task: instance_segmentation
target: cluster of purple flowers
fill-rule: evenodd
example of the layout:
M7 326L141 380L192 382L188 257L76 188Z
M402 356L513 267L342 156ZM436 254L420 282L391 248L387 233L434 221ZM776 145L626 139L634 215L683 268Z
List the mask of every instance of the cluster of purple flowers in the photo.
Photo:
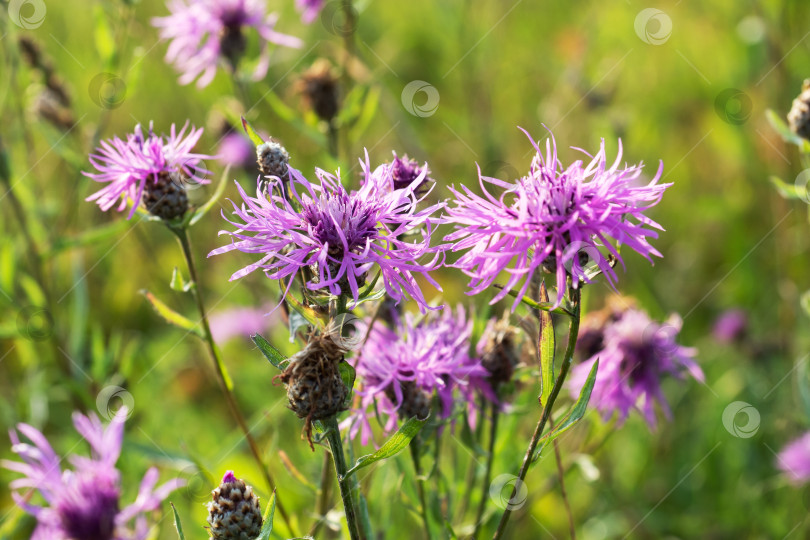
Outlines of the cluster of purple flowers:
M202 128L197 129L193 127L186 133L189 126L188 121L178 133L173 123L168 136L155 134L151 121L149 129L145 135L140 124L136 126L133 133L127 135L126 140L117 137L101 142L95 153L89 156L89 160L97 172L91 173L83 172L84 175L107 185L86 199L97 203L102 210L106 211L114 207L119 211L124 210L130 202L132 207L128 217L134 215L145 189L149 183L157 184L161 174L180 174L182 182L209 183L205 176L211 173L204 168L203 160L212 156L192 152L203 132Z
M461 402L467 407L469 423L474 426L476 421L475 396L481 394L495 402L496 398L486 380L489 373L481 364L481 359L471 355L472 320L468 319L462 305L455 310L446 308L439 313L417 318L408 313L403 316L393 313L394 329L377 322L371 330L368 339L354 361L358 376L362 381L362 389L355 390L360 397L359 406L346 421L352 439L360 432L362 444L368 444L372 434L370 422L376 411L388 417L383 427L386 432L395 430L402 416L411 416L418 409L431 412L443 420L453 416L455 403ZM431 406L435 397L438 403L438 410ZM422 402L420 407L414 407L414 402Z
M91 446L91 457L72 455L68 458L74 469L62 471L60 464L62 460L54 451L43 434L30 425L20 423L16 429L31 442L22 442L15 431L11 431L12 451L19 455L23 462L3 461L2 466L24 476L11 482L12 496L19 506L37 518L37 526L32 536L32 540L67 540L84 539L113 540L146 540L150 529L146 513L156 510L171 491L183 485L183 481L178 479L170 481L157 488L158 469L150 468L144 476L135 501L121 510L120 505L121 488L120 474L115 465L120 455L127 409L121 408L105 429L97 416L74 413L73 420L76 429ZM21 490L37 490L47 505L37 506L29 502L29 494Z
M658 402L669 419L671 412L659 386L665 377L681 378L687 373L702 383L704 379L703 373L694 360L697 350L679 345L676 340L683 322L676 314L663 323L654 322L644 311L635 307L628 307L611 313L606 317L599 317L599 323L592 325L585 323L579 344L588 357L574 367L570 384L571 393L575 397L579 394L595 361L599 359L599 366L591 398L591 404L601 411L606 419L616 413L621 424L633 409L638 410L652 428L656 425L654 402Z
M398 302L407 294L416 301L422 310L429 309L415 276L419 275L440 290L439 286L428 273L444 263L442 247L431 246L432 233L441 220L433 215L444 206L440 202L420 210L416 208L428 194L416 197L414 190L424 178L424 172L408 186L395 189L391 166L372 170L367 159L361 162L365 179L359 191L349 191L342 185L339 170L335 176L320 169L316 170L317 183L310 182L297 170L290 166L288 179L269 177L270 187L250 197L237 183L242 202L233 204L236 221L228 220L237 230L220 232L233 238L232 243L212 251L209 256L236 250L262 256L258 261L234 273L230 279L237 279L261 268L270 279L288 280L287 290L295 278L300 276L308 290L324 290L332 295L349 294L357 303L361 288L373 272L378 271L389 296Z

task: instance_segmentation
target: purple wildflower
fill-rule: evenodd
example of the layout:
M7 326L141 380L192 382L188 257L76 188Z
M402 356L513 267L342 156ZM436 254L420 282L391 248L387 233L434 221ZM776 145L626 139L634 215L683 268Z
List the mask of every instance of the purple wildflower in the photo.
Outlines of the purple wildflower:
M490 373L481 365L481 360L470 355L470 340L473 322L467 319L463 307L459 305L455 313L449 308L419 321L408 313L402 318L396 315L396 331L379 323L375 325L354 364L363 387L355 391L360 397L360 405L346 421L352 438L360 431L362 444L367 444L371 435L370 418L374 416L375 402L377 411L388 416L383 430L390 432L396 429L400 417L427 416L433 396L437 396L441 407L437 417L444 419L451 417L455 402L460 401L467 406L469 422L474 426L476 420L475 395L482 392L489 400L497 400L486 380Z
M171 41L166 54L166 62L173 63L181 75L179 81L183 86L197 79L197 88L204 88L214 79L220 57L226 59L234 67L246 48L247 40L243 33L243 27L252 27L258 33L261 51L258 63L253 74L253 80L260 80L266 75L269 65L269 43L299 48L303 43L298 39L275 31L278 15L267 13L265 0L170 0L167 5L172 15L152 19L152 24L160 29L160 37Z
M427 273L443 264L443 246L431 247L430 242L434 227L442 221L431 215L444 206L440 203L417 212L416 206L425 197L417 198L411 189L381 191L375 189L376 182L365 182L359 191L346 192L338 177L317 168L316 174L321 184L312 184L297 170L290 166L290 179L283 184L283 190L289 193L289 199L279 195L272 188L251 197L237 184L243 202L241 206L233 205L237 220L229 221L237 230L219 232L234 237L232 243L212 251L209 256L236 250L262 255L260 260L234 273L231 280L240 278L260 268L271 279L289 279L288 290L295 276L300 275L309 290L325 289L332 295L350 294L357 303L360 288L376 265L389 296L398 302L407 294L417 302L421 310L428 309L427 303L415 278L418 274L440 291L440 286ZM366 163L361 162L367 179L371 173L366 154ZM278 178L267 176L271 185L281 185ZM415 234L419 237L409 242L403 235ZM432 258L424 263L419 261L427 256Z
M183 484L182 480L170 481L155 489L158 478L158 469L152 468L144 475L136 500L124 509L120 509L120 473L114 466L120 455L124 423L127 413L126 408L121 408L105 429L96 415L85 416L78 413L73 413L73 422L77 431L87 440L92 450L90 458L74 455L69 458L75 469L62 471L59 458L42 433L29 425L21 423L16 427L32 444L21 442L16 431L11 431L12 450L22 458L23 462L3 460L2 464L5 468L21 473L23 477L11 482L12 497L21 508L37 518L37 526L31 540L68 540L81 539L108 540L143 540L148 536L149 525L145 514L156 510L169 493ZM20 489L37 489L48 506L37 506L29 504L27 495L20 493Z
M203 133L203 128L196 129L192 126L186 135L187 121L178 134L173 123L169 136L155 134L151 123L146 137L139 123L135 128L133 134L128 134L126 141L116 137L101 142L95 153L89 156L89 160L98 172L94 173L83 172L84 175L107 185L86 199L88 201L95 201L104 212L115 206L118 211L124 210L130 199L133 203L128 218L134 215L148 181L157 184L159 175L181 173L189 181L204 184L210 182L204 177L211 172L204 169L203 159L210 159L211 156L191 152Z
M312 23L321 11L325 3L325 0L296 0L297 9L302 13L302 21L307 24Z
M784 448L778 455L778 467L795 483L805 483L810 481L810 431L801 437L793 441Z
M400 158L393 152L394 159L389 163L385 163L377 167L371 176L372 180L377 181L379 189L397 190L411 188L417 196L431 190L435 180L430 177L430 170L426 162L422 165L405 155ZM393 179L391 183L388 178Z
M246 136L234 131L223 136L219 143L217 151L217 155L220 161L225 164L233 167L254 168L256 157L256 148Z
M686 371L699 381L704 382L703 373L693 359L697 350L681 346L675 341L682 325L681 318L674 314L663 324L652 321L644 311L631 307L613 319L608 319L603 330L601 350L594 353L592 357L573 368L571 380L571 394L576 397L584 385L593 363L599 358L599 366L590 402L608 418L614 413L618 413L619 422L623 422L631 409L637 409L653 429L656 423L653 401L657 400L667 417L671 418L671 412L661 391L660 384L662 377L670 375L681 379Z
M558 291L557 304L561 303L567 275L572 275L574 287L580 281L591 282L583 266L583 257L593 260L612 286L617 282L611 258L623 263L618 250L609 242L609 238L626 245L648 259L661 254L647 242L647 237L656 238L658 234L649 228L662 229L642 213L659 202L663 193L671 184L657 184L663 168L662 163L655 177L646 185L637 184L644 164L620 167L622 150L620 140L618 156L612 165L607 164L604 138L597 154L593 157L581 150L591 160L586 164L578 160L565 169L558 159L556 143L552 134L546 144L545 156L526 131L536 151L528 174L513 183L482 176L479 168L479 182L486 196L478 196L465 186L458 190L450 188L456 199L456 206L448 208L449 220L459 228L444 239L455 243L452 251L467 251L455 264L471 277L470 294L477 294L491 287L496 277L505 269L511 277L491 302L499 301L523 280L523 284L516 294L513 311L524 296L536 270L543 267L556 274ZM484 185L485 181L505 191L497 198L489 193ZM605 248L611 256L607 258L598 248Z
M718 342L727 344L743 340L747 332L748 326L748 317L746 312L741 309L729 309L721 314L716 320L713 329L713 336Z
M276 318L268 315L269 309L236 308L212 314L210 320L211 331L216 342L224 342L236 336L249 336L253 334L260 333L269 328L271 324L276 322Z

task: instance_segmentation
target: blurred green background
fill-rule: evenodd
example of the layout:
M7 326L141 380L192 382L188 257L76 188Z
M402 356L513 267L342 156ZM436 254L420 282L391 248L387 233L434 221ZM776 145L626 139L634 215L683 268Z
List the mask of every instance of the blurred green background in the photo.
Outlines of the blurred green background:
M695 347L708 384L668 382L663 386L675 416L652 433L640 418L633 417L595 452L592 446L614 428L593 414L560 442L565 462L575 462L565 480L580 538L807 538L810 491L789 485L776 469L776 451L809 427L797 385L810 341L798 297L809 287L806 205L783 201L767 180L772 173L792 182L802 169L795 148L785 145L764 118L769 107L784 117L810 70L810 5L802 1L624 2L450 1L357 2L356 55L350 70L356 97L380 96L367 127L342 134L340 158L348 182L358 182L356 160L367 147L373 164L390 158L391 149L428 162L440 185L431 196L446 199L448 184L476 185L476 162L486 174L506 178L527 170L532 155L520 125L539 138L551 127L567 162L576 156L569 146L595 150L604 136L611 157L622 139L625 161L647 163L649 175L663 159L665 181L675 183L650 216L667 228L655 245L665 256L653 266L631 253L620 277L620 292L635 296L656 319L675 311L685 317L681 343ZM25 32L0 13L3 59L0 75L0 134L9 156L15 192L30 220L22 228L5 197L0 203L0 286L4 292L0 333L0 423L6 430L21 420L42 428L60 453L79 440L69 422L71 409L97 410L96 397L105 386L122 386L133 398L122 460L126 503L134 498L140 476L150 463L160 464L163 478L188 477L191 486L172 495L189 537L202 537L207 495L226 468L251 481L265 501L269 495L222 398L201 342L162 322L138 291L148 289L183 313L193 314L192 299L169 288L173 267L184 265L176 242L161 225L108 213L83 200L96 186L80 174L95 137L125 136L139 122L154 120L158 132L186 121L208 128L197 150L214 153L222 119L245 114L257 128L282 140L301 171L335 166L293 87L297 76L319 56L343 64L342 21L322 18L305 27L290 0L268 2L281 16L278 30L303 38L303 50L276 49L268 76L241 95L224 69L206 89L179 86L149 18L167 14L161 1L145 0L132 6L119 1L70 3L48 1L43 25ZM310 528L322 458L299 439L302 423L285 409L284 389L271 380L275 374L245 337L221 344L243 408L279 482L280 495L302 533ZM205 260L205 253L227 241L215 236L224 223L216 210L191 230L204 292L212 315L232 308L273 306L279 290L258 274L229 284L228 276L251 259L241 254ZM418 521L410 460L403 454L362 478L376 529L385 538L417 537ZM528 473L528 503L513 516L510 532L514 538L568 537L568 523L556 483L554 460L546 457ZM43 80L21 60L16 41L23 34L38 42L70 94L76 127L68 133L43 120L35 109ZM471 532L472 514L458 515L474 458L459 432L443 434L439 501L460 538ZM493 475L516 472L537 418L535 372L526 368L514 413L502 422ZM42 249L53 324L46 340L24 333L26 307L46 304L33 279L24 229ZM750 334L743 344L721 345L711 337L712 322L723 310L741 306L750 316ZM734 400L749 403L761 414L755 435L737 438L722 423L723 412ZM6 486L16 475L0 469L0 527L9 538L22 537L31 520L19 519ZM425 81L439 92L438 108L422 118L403 105L403 90L410 81ZM460 273L448 269L437 274L446 301L483 304L486 298L468 299ZM278 317L268 319L267 337L286 352L295 352ZM587 307L597 309L609 291L602 283L587 290ZM97 81L107 72L123 81L116 94ZM157 538L173 538L172 521L164 511ZM485 531L491 534L501 511L490 501ZM636 24L641 10L659 8L665 17ZM247 187L256 173L231 171ZM82 234L106 226L92 244ZM279 102L300 113L290 122ZM475 505L483 470L476 466ZM9 444L1 444L0 457L11 458ZM224 167L208 163L218 178ZM210 473L198 473L195 460Z

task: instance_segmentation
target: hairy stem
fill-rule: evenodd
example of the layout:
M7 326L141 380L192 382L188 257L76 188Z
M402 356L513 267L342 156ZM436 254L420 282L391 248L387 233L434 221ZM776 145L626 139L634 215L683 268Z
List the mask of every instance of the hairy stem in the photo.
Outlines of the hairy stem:
M561 390L571 366L579 330L580 318L580 289L572 289L570 293L573 313L570 319L569 334L567 347L559 375L556 380L553 387L531 440L518 475L518 482L516 482L510 499L515 497L520 486L524 479L533 460L534 454L545 427L550 417L553 406ZM506 506L493 539L502 538L512 512L511 504Z
M195 299L200 318L207 349L231 413L245 436L252 455L263 475L271 491L276 491L276 484L269 470L263 461L257 444L238 405L229 383L230 379L220 353L214 341L210 327L208 318L200 290L201 286L197 274L187 229L173 229L179 240L187 266L190 278L193 283L192 292ZM276 506L290 532L295 535L288 515L276 493Z
M352 540L359 540L361 537L359 531L358 514L355 508L354 501L352 494L352 485L351 478L344 478L348 469L344 454L342 442L336 417L336 415L333 415L323 421L324 426L332 457L334 463L350 536Z
M475 521L475 527L472 538L478 538L482 525L483 516L489 496L492 469L499 414L498 404L493 402L491 405L492 418L490 428L488 452L484 478L481 490L481 497L477 511Z

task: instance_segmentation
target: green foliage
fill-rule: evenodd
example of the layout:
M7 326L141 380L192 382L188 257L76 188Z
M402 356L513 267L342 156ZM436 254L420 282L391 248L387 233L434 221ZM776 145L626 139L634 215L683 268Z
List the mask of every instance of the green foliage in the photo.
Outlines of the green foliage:
M381 460L387 459L394 456L409 446L414 437L418 434L427 421L427 419L421 420L415 417L413 417L402 424L398 430L374 453L359 457L354 465L346 472L345 477L347 478L359 470Z

